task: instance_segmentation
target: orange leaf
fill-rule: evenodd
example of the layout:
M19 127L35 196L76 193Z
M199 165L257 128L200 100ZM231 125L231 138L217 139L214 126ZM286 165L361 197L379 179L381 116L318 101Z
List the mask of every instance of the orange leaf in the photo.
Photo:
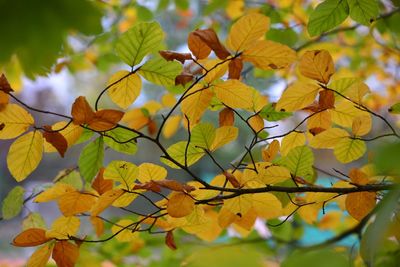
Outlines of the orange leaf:
M95 114L84 96L79 96L75 101L72 106L71 115L72 115L74 124L81 125L79 124L84 124L88 123L93 120Z
M97 237L100 237L104 232L104 222L100 218L93 216L91 216L90 219L90 221L94 228L96 232Z
M67 141L63 135L59 132L56 132L52 131L52 127L47 125L43 127L45 130L43 134L43 136L48 143L55 147L61 156L62 157L64 157L64 155L68 147L68 145Z
M150 119L147 125L148 131L150 135L154 135L157 131L157 125L155 121L151 119Z
M87 122L90 128L96 131L106 131L111 129L116 126L116 125L122 118L124 114L125 113L117 110L108 109L104 109L106 110L101 110L96 112L92 120L88 122Z
M232 60L231 60L228 66L229 66L229 70L228 79L240 79L242 68L243 70L243 62L241 58L236 58Z
M314 50L312 51L307 51L302 57L300 61L299 67L300 71L303 75L307 77L318 81L322 83L327 84L331 76L334 72L334 66L332 58L328 51L324 50Z
M234 113L232 109L228 108L224 108L219 114L219 125L220 127L225 126L233 126L234 122Z
M102 194L97 200L97 201L92 208L91 213L92 216L97 216L107 208L116 200L126 192L121 189L112 189Z
M183 73L175 77L175 85L183 85L183 86L187 83L191 82L192 81L194 76L192 74L188 73Z
M188 215L193 211L195 206L195 202L190 196L185 193L181 192L174 192L172 196L172 197L169 198L167 205L167 211L170 216L175 218L179 218L184 217Z
M240 187L240 183L239 182L233 174L225 171L224 173L223 173L226 178L235 188L239 188Z
M88 211L90 210L96 201L96 197L87 193L82 193L77 191L73 191L63 195L58 199L58 203L60 211L62 212L64 216L70 216Z
M213 29L207 29L203 30L197 30L193 32L196 36L200 38L206 45L212 49L219 59L224 59L231 55L230 54L229 52L220 42L217 35Z
M180 61L183 65L185 61L186 60L191 60L192 58L190 53L183 53L173 52L175 51L161 50L163 51L159 51L159 53L162 57L168 61L172 61L175 60Z
M5 93L2 91L0 91L0 111L5 108L5 107L9 102L9 95Z
M104 194L105 192L111 190L113 187L113 180L109 179L104 179L104 176L103 176L105 168L103 166L99 171L95 179L92 184L92 188L96 190L100 195Z
M334 108L335 98L333 91L328 90L324 90L320 92L319 93L319 106L320 110L329 109L330 109Z
M47 242L52 239L46 237L46 230L38 228L31 228L22 232L14 238L13 243L11 243L15 246L22 247L26 247L37 246L43 244Z
M359 221L360 221L367 215L372 211L376 204L376 193L374 192L358 192L354 193L351 193L347 195L345 203L346 207L347 210L352 217Z
M258 133L264 129L264 122L263 118L259 115L255 115L255 116L250 117L248 121L249 124L256 133Z
M11 87L7 79L3 73L0 77L0 91L4 92L5 93L9 93L14 91Z
M178 181L165 179L163 180L153 181L162 187L175 191L182 192L184 192L182 191L190 192L196 189L192 186L180 183Z
M67 241L60 241L55 244L55 245L53 249L52 257L55 261L58 267L73 267L77 261L79 257L79 250L78 246L71 243Z
M199 37L194 34L194 32L191 32L188 37L188 46L193 55L198 59L202 59L207 58L211 51L211 48L207 46L207 44L202 41Z
M275 157L279 151L280 149L280 144L278 140L273 140L266 149L262 150L262 156L263 160L267 162L271 162Z
M176 244L175 243L173 233L172 231L168 231L165 237L165 242L168 247L172 250L176 250L177 248Z

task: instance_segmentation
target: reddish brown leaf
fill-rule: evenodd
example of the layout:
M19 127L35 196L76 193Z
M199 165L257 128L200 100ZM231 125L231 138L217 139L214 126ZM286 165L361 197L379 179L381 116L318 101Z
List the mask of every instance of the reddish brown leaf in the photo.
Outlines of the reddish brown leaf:
M57 149L58 153L63 157L68 147L68 143L64 136L59 132L56 132L52 131L52 127L47 125L43 127L45 130L43 134L43 136L47 142Z
M4 122L3 124L2 122L0 125L0 131L3 130L3 129L5 126Z
M232 109L228 108L224 108L219 114L219 125L220 127L225 126L233 126L234 122L234 113Z
M217 35L213 29L207 29L203 30L197 30L193 32L196 36L200 38L206 45L212 49L219 59L226 59L230 54L229 52L220 42Z
M94 189L101 195L106 192L112 189L113 187L113 180L109 179L104 179L104 172L105 168L103 166L99 171L95 179L92 184L92 188Z
M172 231L168 231L165 237L165 244L172 250L176 250L177 248L176 244L175 243L173 233Z
M81 125L79 124L84 124L88 123L92 121L95 115L95 114L84 96L79 96L75 101L72 106L71 115L72 115L74 124Z
M309 132L314 136L326 130L326 129L318 127L314 128L309 129Z
M235 188L239 188L240 187L240 183L239 182L233 174L228 172L225 172L223 173L226 178Z
M136 184L133 188L133 190L140 189L142 189L158 193L161 192L161 188L158 184L151 180L151 181L148 182L143 184Z
M192 81L194 76L192 74L188 73L183 73L181 74L177 76L176 75L175 81L175 85L179 85L180 84L184 86L185 84L190 82Z
M7 79L3 73L0 77L0 91L2 91L6 93L12 92L14 91L11 87Z
M116 126L116 125L122 118L124 114L125 113L117 110L107 109L103 109L105 110L100 110L96 112L93 118L90 122L87 122L89 127L94 130L97 131L106 131L111 129Z
M166 50L161 50L163 51L159 51L159 53L162 57L168 61L172 61L175 60L180 61L183 65L185 61L186 60L191 60L192 58L190 53L180 53L172 51Z
M188 46L193 55L198 59L203 59L208 57L208 56L211 52L211 48L206 45L199 37L194 34L194 32L191 32L188 37Z
M236 58L232 60L231 60L229 64L229 70L228 79L240 79L242 68L243 70L243 62L241 58Z
M44 229L36 228L31 228L22 232L15 237L12 244L15 246L22 247L26 247L37 246L43 244L47 242L52 239L46 237L46 232Z
M194 190L195 190L195 188L191 186L184 184L181 183L177 181L173 180L163 179L165 180L153 181L156 183L160 186L171 190L173 191L184 192L190 192Z
M320 110L329 109L333 109L335 101L334 92L329 90L324 90L320 92L319 93L319 106Z
M152 135L154 135L157 131L157 125L154 120L150 119L150 120L147 126L149 134Z
M53 249L52 257L55 261L58 267L73 267L77 261L79 257L79 250L78 246L67 241L58 241L55 245Z

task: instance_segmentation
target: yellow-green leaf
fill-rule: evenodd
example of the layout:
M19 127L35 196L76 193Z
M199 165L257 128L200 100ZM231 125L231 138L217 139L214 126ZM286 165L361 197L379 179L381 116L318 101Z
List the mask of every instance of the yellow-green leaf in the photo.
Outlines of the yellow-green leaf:
M291 179L291 175L288 169L284 167L280 166L265 166L265 168L261 168L261 169L257 168L258 170L257 180L264 184L274 184L278 183Z
M74 236L78 232L80 225L80 219L76 217L72 216L67 217L61 216L54 221L51 227L51 229L46 232L46 237L50 238L67 239L70 237L68 236Z
M104 175L105 179L109 179L114 180L120 183L125 189L130 190L132 187L135 181L138 177L138 169L136 165L132 163L125 161L113 161L109 163L104 172Z
M114 103L120 107L124 109L128 108L136 99L139 95L141 90L142 84L141 78L136 74L132 74L127 71L119 71L113 75L112 75L108 83L109 88L108 90L108 94Z
M211 150L214 151L219 148L237 139L239 129L233 126L222 126L224 127L217 128L215 133L215 137L213 142L211 146Z
M167 61L163 58L159 57L152 59L148 61L140 68L139 73L148 81L158 85L165 86L170 86L175 84L175 77L181 73L182 69L182 65L175 61Z
M139 171L138 179L141 183L145 183L150 181L151 180L162 180L166 178L167 176L167 170L163 167L155 164L149 163L143 163L138 167Z
M37 131L32 131L22 136L15 140L11 146L7 156L7 165L10 172L15 179L19 182L25 179L30 173L36 169L40 162L42 158L43 152L43 144L44 140L41 132Z
M283 158L283 165L288 168L295 178L298 176L308 180L312 178L313 174L313 169L312 167L314 163L314 156L312 150L307 146L300 146L291 150L286 157Z
M317 95L320 88L316 85L312 84L298 82L288 87L283 93L276 105L276 111L295 111L303 108L307 106L312 103L315 99Z
M280 150L282 156L286 156L289 152L292 149L298 146L301 146L305 144L306 139L304 133L296 132L291 132L291 133L287 135L282 139L281 144Z
M167 153L175 160L182 165L188 164L186 165L188 166L192 165L195 163L205 154L204 150L196 147L196 146L191 143L187 146L187 142L185 141L181 141L172 145L167 149ZM162 158L161 161L167 165L173 168L181 168L176 165L176 164L169 160L165 158Z
M255 211L256 211L257 215L263 218L268 219L276 218L277 217L282 216L283 212L281 203L277 197L270 193L262 193L258 194L253 194L252 197L252 206Z
M320 133L311 139L310 144L311 147L316 148L334 148L337 143L344 138L348 137L349 136L348 132L342 129L338 128L330 128Z
M240 81L235 79L231 79L213 86L216 97L222 102L228 106L232 108L243 108L245 109L253 107L253 89Z
M30 126L34 124L34 120L32 116L23 108L16 104L9 104L4 107L0 112L0 124L4 124L4 128L0 132L0 139L11 139L17 137L26 131Z
M209 149L210 149L216 135L216 132L214 126L210 123L199 123L192 129L191 134L191 143L200 148Z
M348 138L344 138L341 140L335 145L334 150L334 154L338 160L342 163L348 163L358 159L363 156L366 151L366 145L364 141L356 139Z
M261 14L254 13L243 16L232 26L226 42L228 47L232 50L236 52L242 51L255 44L253 43L262 37L263 37L268 30L270 22L269 18Z

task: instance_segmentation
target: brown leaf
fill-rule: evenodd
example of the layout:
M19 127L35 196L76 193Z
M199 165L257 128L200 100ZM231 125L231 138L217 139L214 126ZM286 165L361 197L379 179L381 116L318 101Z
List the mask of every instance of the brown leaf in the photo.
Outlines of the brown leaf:
M238 57L230 61L229 66L229 70L228 79L240 79L242 68L243 70L243 63L242 59Z
M183 65L185 61L186 60L191 60L192 58L190 53L180 53L172 51L166 50L161 50L163 51L159 51L159 53L162 57L168 61L172 61L175 60L180 61Z
M176 244L175 243L173 233L172 231L168 231L165 237L165 244L172 250L176 250L177 248Z
M240 187L240 183L239 182L233 174L225 171L224 173L223 173L226 178L235 188L239 188Z
M204 30L197 30L193 32L196 36L200 38L206 45L212 49L219 59L224 59L231 55L230 54L229 52L220 42L217 35L213 29L206 29Z
M104 179L104 172L105 168L103 166L99 171L95 179L92 184L92 188L94 189L101 195L106 192L112 189L113 187L113 180L109 179Z
M3 129L5 126L4 122L3 124L2 122L0 125L0 131L3 130Z
M77 261L79 257L79 250L78 246L71 243L67 241L57 241L53 249L52 257L55 261L58 267L73 267Z
M154 181L152 180L148 182L143 184L138 184L134 185L133 190L140 189L142 189L158 193L161 192L161 187Z
M105 110L100 110L96 112L93 118L90 122L87 122L89 127L94 130L97 131L106 131L111 129L115 127L117 124L122 118L124 114L125 113L117 110L107 109L103 109Z
M300 60L299 67L300 72L305 76L312 79L316 80L324 84L326 84L329 82L330 78L335 71L332 57L331 56L328 51L324 50L315 50L311 51L306 51Z
M58 153L63 157L68 147L68 143L64 136L59 132L56 132L52 131L52 127L47 125L46 125L42 127L46 130L43 132L43 136L47 142L57 149Z
M185 84L190 82L192 81L194 76L192 74L188 73L183 73L181 74L177 76L176 75L175 81L175 85L180 85L180 84L184 86Z
M3 91L5 93L9 93L14 91L11 87L7 79L3 73L0 77L0 91Z
M203 59L208 57L208 56L211 52L211 48L207 46L207 44L202 41L199 37L194 34L194 32L191 32L188 37L188 46L193 55L198 59Z
M228 108L224 108L223 110L219 112L219 127L226 126L233 126L234 122L234 113L232 109Z
M329 90L324 90L320 92L319 93L319 106L320 110L329 109L333 109L335 101L334 92Z
M36 228L31 228L22 232L15 237L12 244L15 246L22 247L26 247L37 246L43 244L47 242L52 239L46 237L46 232L44 229Z
M84 96L79 96L75 101L72 106L71 115L72 115L74 124L81 125L79 124L84 124L88 123L92 121L95 115L94 111L92 109Z
M313 136L317 135L322 132L326 130L326 129L318 127L313 128L309 129L309 131Z
M165 180L153 181L156 183L160 186L171 190L173 191L184 192L190 192L194 190L195 190L195 188L189 185L183 184L177 181L173 180L163 179Z
M147 126L149 134L152 135L156 134L157 130L157 125L155 121L151 119L150 119L148 124Z

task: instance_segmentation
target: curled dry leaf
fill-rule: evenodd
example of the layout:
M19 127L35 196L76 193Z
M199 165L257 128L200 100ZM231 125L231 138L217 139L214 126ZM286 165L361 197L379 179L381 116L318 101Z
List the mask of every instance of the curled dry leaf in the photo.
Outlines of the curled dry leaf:
M239 57L230 61L229 65L229 70L228 79L240 79L242 68L243 70L243 60Z
M183 73L177 76L176 75L175 81L175 85L183 85L183 86L187 83L191 82L193 80L194 76L192 74L183 72Z
M197 30L193 32L195 36L199 37L206 45L212 49L219 59L224 59L231 55L230 54L228 50L221 43L217 35L213 29L206 29L204 30Z
M202 59L207 58L210 53L211 53L211 49L206 43L202 41L200 37L196 36L194 32L191 32L188 37L188 46L193 55L198 59Z
M172 231L168 231L165 237L165 242L168 247L172 250L176 250L177 248L176 244L175 243L173 233Z
M52 127L47 125L43 127L46 130L43 132L43 136L47 142L57 149L58 153L63 157L68 147L68 145L67 141L63 135L59 132L52 131Z
M100 110L96 112L92 120L87 122L89 127L94 130L97 131L106 131L111 129L115 127L117 124L122 118L124 114L125 113L117 110L108 109L104 109L106 110Z
M160 51L159 52L159 53L162 57L168 61L172 61L175 60L179 61L183 64L185 61L186 60L191 60L192 58L190 53L180 53L172 51L164 50Z
M323 90L319 92L319 109L322 110L326 109L330 109L334 108L335 99L334 92L329 90Z
M3 73L0 77L0 91L2 91L6 93L9 93L14 91L11 87L7 79Z
M77 261L79 257L79 250L78 246L67 241L58 241L55 245L53 249L52 257L55 261L56 262L58 267L73 267Z
M95 114L84 96L79 96L75 101L72 106L71 115L72 115L74 124L81 125L79 124L84 124L89 122L93 119Z

